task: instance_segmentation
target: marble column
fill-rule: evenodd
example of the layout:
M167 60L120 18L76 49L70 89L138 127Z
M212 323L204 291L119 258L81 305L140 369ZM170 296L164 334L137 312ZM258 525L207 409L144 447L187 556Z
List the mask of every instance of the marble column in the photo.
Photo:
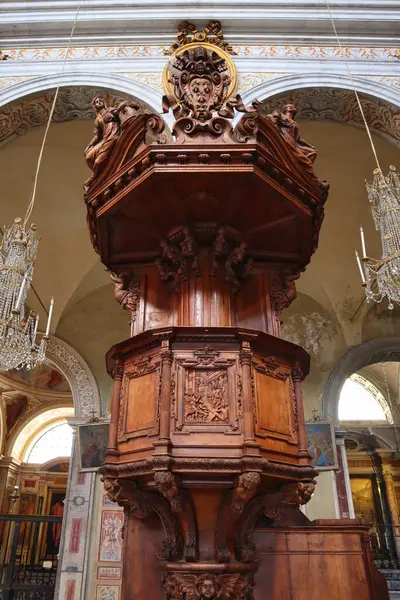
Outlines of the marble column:
M336 430L335 435L337 451L338 465L338 469L335 474L336 476L336 482L338 497L340 517L343 518L355 518L354 508L351 489L345 444L345 431L340 430Z
M393 527L392 515L390 509L386 483L383 472L382 458L376 450L369 452L369 453L374 465L374 470L376 477L381 505L386 537L387 546L391 563L395 568L397 565L397 555L395 537Z
M80 468L76 430L77 425L87 423L86 419L71 418L67 420L73 431L73 441L66 498L65 503L59 555L60 561L58 568L58 574L54 600L83 600L85 596L85 591L89 561L89 543L92 520L96 472L81 472Z
M392 471L384 466L383 471L383 476L385 481L386 487L387 499L391 516L392 524L392 528L397 554L397 559L400 565L400 526L398 506L393 483L393 475Z

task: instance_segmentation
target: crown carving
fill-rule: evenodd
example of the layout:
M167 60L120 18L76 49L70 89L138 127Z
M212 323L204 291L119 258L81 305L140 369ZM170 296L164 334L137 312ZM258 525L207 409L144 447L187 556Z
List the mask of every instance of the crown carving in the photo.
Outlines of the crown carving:
M194 24L187 21L183 21L178 25L177 42L173 43L168 52L169 54L173 54L177 49L188 44L195 43L205 43L212 44L231 54L234 54L232 46L228 42L224 40L221 24L219 21L210 21L204 29L200 31L196 28Z

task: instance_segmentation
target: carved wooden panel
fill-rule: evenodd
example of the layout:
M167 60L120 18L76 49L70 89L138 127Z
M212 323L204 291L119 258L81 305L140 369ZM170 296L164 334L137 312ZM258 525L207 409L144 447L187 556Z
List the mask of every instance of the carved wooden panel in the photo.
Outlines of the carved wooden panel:
M297 443L297 407L293 384L290 374L290 368L279 364L274 357L258 360L253 362L254 372L254 395L256 427L256 436L267 437L285 440L292 443Z
M175 432L214 432L239 433L239 409L237 405L237 379L236 357L230 353L218 352L207 346L201 349L176 357L176 375L173 380L173 392L172 397L175 426Z
M125 372L122 387L120 416L119 420L118 435L120 441L124 441L137 437L152 435L157 435L159 431L159 409L160 375L159 360L155 357L147 356L130 365Z

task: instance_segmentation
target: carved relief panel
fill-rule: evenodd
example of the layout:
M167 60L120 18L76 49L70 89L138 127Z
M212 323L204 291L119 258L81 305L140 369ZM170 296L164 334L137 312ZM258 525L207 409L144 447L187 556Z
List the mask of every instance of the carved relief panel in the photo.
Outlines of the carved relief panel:
M297 444L298 438L297 405L290 367L280 364L275 357L262 358L258 357L253 361L254 409L256 425L255 431L257 436L265 438L274 438Z
M126 441L136 437L157 435L159 431L159 414L160 376L160 362L157 355L143 357L126 367L122 384L120 411L118 429L118 441Z
M173 380L173 393L172 397L173 407L174 429L176 433L207 432L239 433L239 409L237 405L237 374L236 355L231 352L219 352L207 346L201 349L176 357L176 368Z

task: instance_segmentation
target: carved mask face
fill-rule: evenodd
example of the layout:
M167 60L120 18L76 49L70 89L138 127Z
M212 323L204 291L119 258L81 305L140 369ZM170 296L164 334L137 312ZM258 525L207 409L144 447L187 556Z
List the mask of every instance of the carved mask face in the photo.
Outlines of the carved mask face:
M189 82L188 90L193 107L195 116L198 120L203 121L211 118L210 107L211 102L212 86L211 82L206 78L200 77L196 77Z
M200 588L200 595L202 600L213 600L216 598L217 592L216 587L214 581L206 579L201 583Z

